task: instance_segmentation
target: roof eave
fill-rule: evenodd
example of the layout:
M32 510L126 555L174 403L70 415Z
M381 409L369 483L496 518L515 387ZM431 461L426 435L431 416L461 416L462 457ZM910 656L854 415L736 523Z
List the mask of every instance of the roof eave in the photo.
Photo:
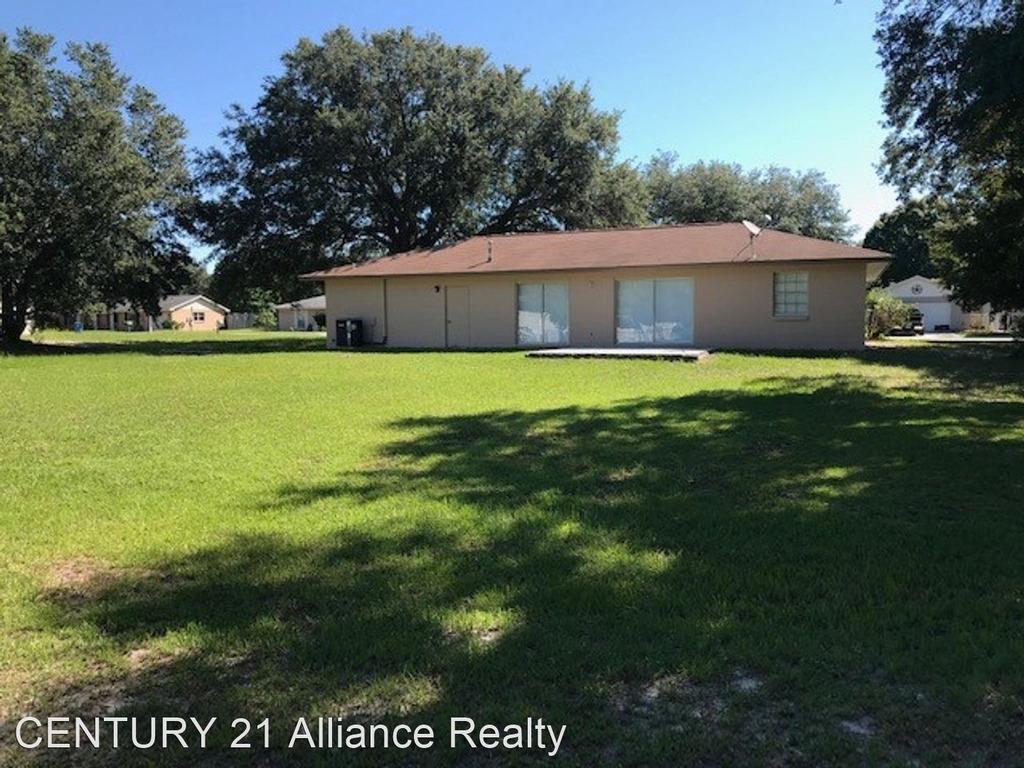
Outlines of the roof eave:
M882 274L892 260L892 256L882 259L878 259L867 262L866 275L866 283L870 284L876 281Z
M883 269L893 257L879 253L834 258L825 257L793 259L754 258L732 261L710 261L674 263L567 266L491 268L484 270L406 271L393 273L379 272L367 274L356 268L346 268L335 272L327 271L300 275L299 280L359 279L413 277L433 277L551 272L572 272L671 268L678 269L740 266L754 264L818 264L863 263L870 265L881 264Z

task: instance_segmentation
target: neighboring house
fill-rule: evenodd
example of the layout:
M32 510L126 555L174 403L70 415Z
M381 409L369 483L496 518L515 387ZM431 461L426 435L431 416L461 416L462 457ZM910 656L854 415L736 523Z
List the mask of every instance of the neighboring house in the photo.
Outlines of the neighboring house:
M914 306L920 313L922 317L921 323L925 332L960 331L969 329L988 330L996 327L995 323L1000 319L991 312L991 306L987 304L976 311L966 311L953 300L951 291L937 280L916 275L884 287L885 292Z
M105 307L95 312L85 314L80 313L78 318L85 326L99 330L112 330L127 331L141 329L150 330L148 315L144 312L135 310L131 305L121 303L112 307Z
M159 317L151 318L144 312L126 304L120 304L97 312L79 315L79 319L85 326L101 330L150 330L167 327L177 327L184 330L215 330L224 326L226 317L230 313L229 309L202 295L172 295L162 298L159 304L160 312Z
M326 312L326 296L320 295L296 301L283 303L275 306L277 313L279 330L313 330L323 325L323 317Z
M708 348L856 349L863 346L866 284L876 279L891 257L881 252L769 230L758 231L738 222L634 229L482 236L428 251L415 251L302 276L325 284L328 346L337 346L339 320L358 319L365 342L405 348L502 348L552 346L596 347L627 346L694 346Z
M227 308L202 295L171 295L159 301L161 313L158 319L160 327L175 326L185 330L216 330L224 326L226 317L231 311Z

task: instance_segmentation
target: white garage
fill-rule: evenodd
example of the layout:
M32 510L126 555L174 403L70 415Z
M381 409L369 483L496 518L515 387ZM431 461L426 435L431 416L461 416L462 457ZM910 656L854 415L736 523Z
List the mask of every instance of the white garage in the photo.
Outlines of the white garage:
M988 329L990 325L990 307L986 305L976 312L967 312L953 301L951 291L945 287L937 280L916 275L904 280L886 286L884 290L894 296L914 306L922 314L922 322L925 332L946 331L959 331L971 328Z

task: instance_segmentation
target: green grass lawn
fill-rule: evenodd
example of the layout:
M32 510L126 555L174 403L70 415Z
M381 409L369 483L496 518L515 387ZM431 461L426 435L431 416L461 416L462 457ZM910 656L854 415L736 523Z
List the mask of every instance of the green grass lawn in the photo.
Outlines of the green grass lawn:
M204 339L181 334L49 334L50 343L89 343L87 349L53 346L0 359L0 763L328 764L615 765L1021 764L1024 727L1024 360L1005 346L964 349L918 345L837 356L717 354L704 364L603 360L529 360L520 353L404 354L319 352L323 334L226 333ZM208 751L23 750L14 743L13 724L24 715L106 716L219 718ZM437 736L433 749L316 750L286 746L297 717L345 717L347 723L429 724ZM448 748L452 716L503 726L532 718L567 727L559 751ZM236 717L270 721L271 749L226 750Z

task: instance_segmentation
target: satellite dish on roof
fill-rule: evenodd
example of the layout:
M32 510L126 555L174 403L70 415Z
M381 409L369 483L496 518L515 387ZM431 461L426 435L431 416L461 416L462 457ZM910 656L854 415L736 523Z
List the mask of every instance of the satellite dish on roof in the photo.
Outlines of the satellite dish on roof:
M752 238L758 236L761 232L761 228L756 225L748 220L745 219L741 221L743 225L750 233Z

